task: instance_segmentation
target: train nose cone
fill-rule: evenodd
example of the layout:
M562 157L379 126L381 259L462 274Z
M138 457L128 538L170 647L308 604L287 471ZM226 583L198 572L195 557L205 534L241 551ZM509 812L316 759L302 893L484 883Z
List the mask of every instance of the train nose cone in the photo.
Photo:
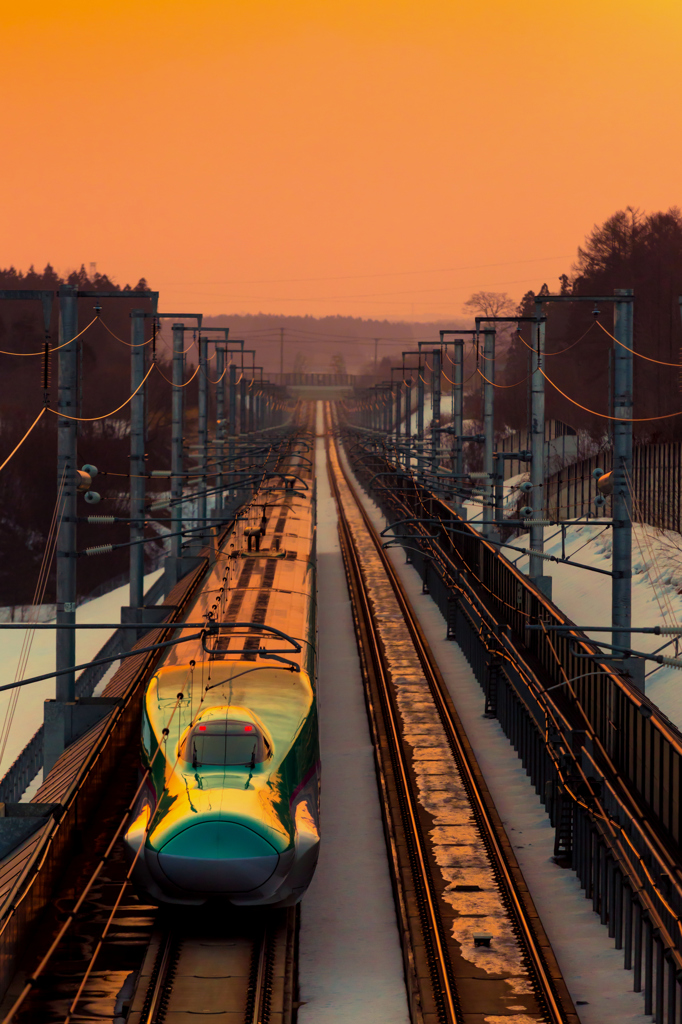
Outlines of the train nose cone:
M159 866L170 881L181 888L198 892L215 892L226 893L247 892L263 885L275 871L279 860L279 854L268 841L250 828L234 822L215 821L194 824L175 836L159 850L158 859Z

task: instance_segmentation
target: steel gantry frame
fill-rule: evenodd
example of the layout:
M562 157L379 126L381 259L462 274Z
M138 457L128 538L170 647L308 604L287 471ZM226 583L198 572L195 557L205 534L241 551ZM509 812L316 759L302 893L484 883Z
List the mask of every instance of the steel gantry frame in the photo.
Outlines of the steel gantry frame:
M614 339L612 360L614 369L613 500L613 541L612 596L613 647L625 648L631 622L632 470L633 346L633 290L616 289L613 296L537 295L534 316L476 316L476 328L440 330L440 350L430 342L418 342L418 349L402 352L402 387L405 381L406 357L417 354L417 432L410 437L411 400L407 388L404 441L400 429L400 397L396 398L395 430L386 418L386 401L379 398L384 387L394 387L392 367L390 384L370 387L365 409L359 416L365 427L389 439L395 433L395 460L398 466L416 464L417 479L423 484L428 480L436 493L442 492L447 480L441 466L442 449L435 433L453 434L452 494L460 491L455 507L460 514L465 512L461 505L462 484L465 479L483 479L482 534L490 541L499 543L496 526L525 524L504 519L502 507L504 458L512 456L530 464L531 497L526 522L530 532L528 578L550 599L552 578L542 571L547 558L544 552L544 527L551 524L545 516L544 483L545 451L545 347L546 317L543 304L550 302L590 302L596 306L605 302L614 303ZM498 322L532 324L530 391L530 450L516 453L494 452L495 330L481 325ZM481 436L463 436L463 342L456 339L472 335L485 364L482 383L484 432ZM453 427L439 427L443 346L454 345ZM427 460L424 436L424 350L432 347L432 391L434 407L430 456ZM463 447L464 441L484 443L484 474L463 474ZM380 424L375 414L380 406L384 420ZM453 342L443 341L446 334L453 335ZM478 341L483 335L482 353ZM624 667L634 672L632 664Z

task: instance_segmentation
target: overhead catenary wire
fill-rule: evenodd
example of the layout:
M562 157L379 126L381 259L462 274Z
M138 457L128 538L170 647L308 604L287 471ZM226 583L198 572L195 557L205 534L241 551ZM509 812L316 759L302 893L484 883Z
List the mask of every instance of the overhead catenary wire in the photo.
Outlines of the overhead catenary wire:
M98 319L107 332L119 342L127 347L132 348L143 347L150 344L154 339L153 333L152 336L144 342L136 343L129 342L115 334L108 326L105 321L98 316L94 319Z
M679 370L681 366L680 362L669 362L655 359L633 349L626 345L612 334L600 323L597 324L605 334L617 344L638 357L652 363L659 365L671 367L675 368Z
M477 368L476 371L484 381L494 387L506 389L516 387L528 381L532 375L529 375L513 384L498 384L490 380Z
M96 321L99 317L95 316L92 321L77 334L59 345L53 347L49 347L48 352L58 351L70 344L85 333ZM24 357L35 356L45 356L45 350L44 348L36 352L26 352L28 353L0 350L0 354L4 355Z
M596 323L594 320L588 328L578 339L562 349L555 351L549 351L545 349L544 355L551 356L561 354L567 352L580 343L594 328ZM535 346L529 344L522 336L520 330L517 330L517 337L525 347L534 352L536 351ZM679 364L673 364L677 366Z
M221 382L225 376L229 367L226 366L219 378L215 380L211 378L206 374L202 371L202 375L206 381L210 384L217 384Z
M106 413L91 417L85 417L71 416L59 411L48 407L46 410L61 418L81 422L91 422L104 419L115 414L125 407L135 396L142 388L152 372L156 364L153 362L140 384L130 396L120 405L116 408Z
M559 388L551 378L539 367L538 368L541 374L555 390L571 403L584 411L601 418L613 421L628 422L649 422L677 417L682 415L682 410L676 412L649 417L622 417L610 415L593 410L585 406L573 399Z
M4 468L23 444L41 419L48 407L43 407L43 408L25 434L12 451L0 465L0 472ZM55 411L50 409L49 411Z
M178 388L183 388L190 384L199 372L200 367L198 364L194 372L189 379L182 384L176 384L171 380L168 379L160 368L158 363L154 363L158 372L167 383L173 387Z

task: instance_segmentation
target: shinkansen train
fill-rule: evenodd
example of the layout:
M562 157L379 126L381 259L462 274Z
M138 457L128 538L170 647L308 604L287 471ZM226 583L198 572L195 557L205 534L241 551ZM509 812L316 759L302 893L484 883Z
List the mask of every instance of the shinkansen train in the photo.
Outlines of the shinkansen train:
M235 905L286 906L299 902L313 876L319 849L319 755L316 686L315 494L310 444L299 435L282 476L269 478L221 548L214 555L215 563L186 620L208 623L203 638L174 646L148 685L143 704L141 748L143 770L150 770L125 838L136 888L156 903L199 905L220 897ZM183 626L184 636L197 631Z

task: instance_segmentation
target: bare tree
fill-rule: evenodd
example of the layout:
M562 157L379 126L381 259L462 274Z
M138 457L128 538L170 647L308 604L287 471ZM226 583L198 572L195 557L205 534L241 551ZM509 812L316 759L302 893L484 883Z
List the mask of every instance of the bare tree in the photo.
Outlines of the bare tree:
M502 293L483 291L472 294L463 305L463 311L470 314L484 316L503 316L508 315L512 316L516 314L516 305L506 292Z
M345 357L342 353L338 353L332 356L331 361L332 372L335 374L346 374L346 366Z
M294 373L303 373L307 372L308 366L308 360L305 354L299 351L295 354L294 365Z

